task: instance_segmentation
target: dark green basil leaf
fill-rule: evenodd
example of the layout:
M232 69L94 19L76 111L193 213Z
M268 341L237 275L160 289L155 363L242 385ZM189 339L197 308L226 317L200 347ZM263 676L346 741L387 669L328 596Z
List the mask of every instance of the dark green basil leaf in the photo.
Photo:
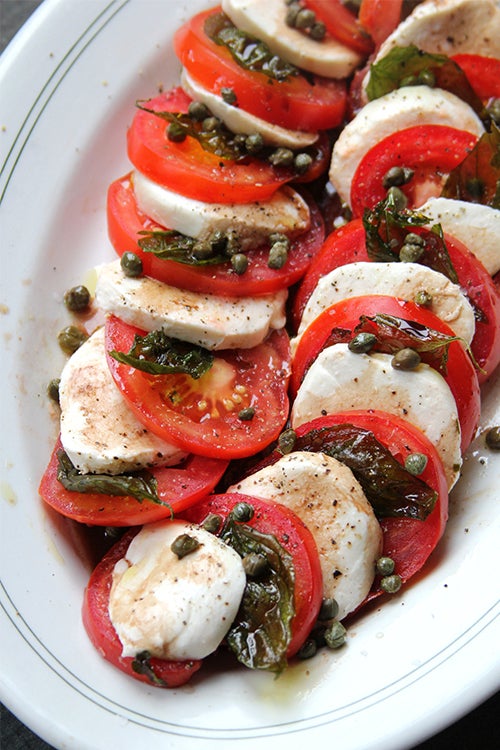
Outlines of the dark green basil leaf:
M442 191L442 196L474 203L478 203L490 206L496 209L500 209L500 130L496 124L492 123L491 132L485 132L480 138L472 150L459 165L455 167L449 175Z
M177 373L187 374L194 379L198 379L209 370L213 363L214 357L213 353L205 348L170 337L162 330L155 330L144 336L136 335L129 353L119 352L114 350L109 353L117 361L153 375L161 375Z
M162 687L169 687L163 679L158 677L151 666L150 659L151 657L149 651L143 651L136 655L135 659L131 663L132 670L138 674L146 676L152 684Z
M197 243L196 239L179 233L173 230L155 230L153 231L140 231L141 238L137 241L139 246L144 252L149 252L153 254L158 258L164 260L170 260L189 265L199 266L212 265L224 263L230 261L226 253L214 252L206 258L197 257L194 251Z

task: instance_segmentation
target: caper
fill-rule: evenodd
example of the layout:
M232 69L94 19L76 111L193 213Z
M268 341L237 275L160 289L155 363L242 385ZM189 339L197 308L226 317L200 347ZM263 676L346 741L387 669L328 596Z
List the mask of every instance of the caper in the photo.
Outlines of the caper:
M388 199L391 201L394 207L398 211L403 211L407 206L408 201L406 196L400 188L395 186L393 186L388 189L387 194Z
M298 658L303 660L311 658L317 653L318 647L315 638L308 638L304 643L297 654Z
M419 453L409 453L405 460L405 468L411 475L417 476L421 474L425 469L428 462L428 458L425 454Z
M485 437L485 441L488 448L496 451L500 450L500 426L495 426L488 429Z
M311 166L313 161L311 155L304 152L301 152L295 156L293 162L294 170L297 174L301 175L306 173Z
M236 274L241 275L247 270L248 264L248 259L246 255L242 253L236 253L231 256L231 263L232 267Z
M215 513L210 513L205 519L202 524L203 529L210 533L215 534L219 531L221 527L223 522L223 518L219 515Z
M191 119L197 121L201 122L205 119L210 116L210 112L208 108L204 103L197 101L192 101L189 105L188 110L188 114Z
M208 132L212 132L216 131L220 128L221 122L217 117L213 116L209 116L203 120L202 125L204 131Z
M75 312L82 312L88 309L91 295L88 289L83 285L78 285L67 290L64 296L64 302L68 310Z
M70 325L61 330L58 335L58 343L62 350L68 354L72 354L87 340L88 336L86 332L80 328Z
M405 242L401 247L399 253L399 258L401 262L412 263L418 262L425 250L421 245Z
M246 149L249 154L255 154L261 151L264 146L264 141L263 136L259 133L252 133L246 136L244 143Z
M400 186L406 184L413 176L414 172L410 168L398 166L394 166L389 169L384 176L382 184L385 189L395 186Z
M318 616L318 620L321 621L331 620L337 617L339 609L338 603L335 599L330 597L327 597L323 599L320 610Z
M346 634L347 632L344 626L338 621L334 620L330 626L324 631L324 637L326 645L331 649L336 649L344 645L346 638Z
M269 159L270 163L274 166L282 166L286 167L292 165L294 160L294 154L292 150L284 147L279 147L274 151L270 154Z
M286 234L285 234L281 232L274 232L269 235L269 242L271 245L277 242L279 242L286 243L288 248L289 247L290 241Z
M351 352L356 353L367 353L374 347L377 342L377 338L375 334L367 332L360 332L350 340L348 344L348 348Z
M253 516L255 511L253 506L249 503L243 501L235 504L231 513L235 521L240 522L247 522L251 520Z
M254 579L259 577L268 570L269 565L265 556L256 552L250 552L241 559L246 576Z
M200 542L195 538L186 533L180 535L175 539L173 541L170 548L173 553L180 559L190 554L200 547Z
M405 243L416 245L423 247L425 246L425 240L422 236L417 234L413 232L409 232L405 237Z
M167 128L167 137L171 142L179 143L185 140L186 136L186 132L180 123L174 122L170 122Z
M394 369L407 370L407 371L416 369L421 362L421 358L419 353L416 350L409 347L405 347L396 352L391 359L391 364Z
M380 582L381 589L387 593L393 594L398 592L402 585L402 580L400 576L396 574L392 574L383 577Z
M436 84L436 80L435 75L430 69L426 69L421 71L417 77L416 82L419 85L426 85L433 88Z
M233 89L229 87L222 87L220 90L221 97L225 103L231 105L235 105L237 101L237 96Z
M269 253L267 266L270 268L275 269L281 269L285 264L288 258L288 244L280 242L275 242L271 247Z
M316 41L322 41L326 34L326 27L324 23L317 20L311 27L309 32L309 36Z
M234 255L239 252L241 245L238 234L235 230L229 229L226 235L226 242L225 251L228 256Z
M278 440L278 448L282 454L287 454L293 451L296 440L297 435L294 429L290 428L280 433Z
M60 378L54 378L50 380L50 381L47 387L47 394L51 400L58 404L59 402L59 394Z
M138 277L142 274L143 270L143 266L142 261L139 256L135 253L128 251L121 256L120 264L122 271L126 276L131 278Z
M417 305L428 308L432 306L433 299L431 294L425 290L420 290L414 295L414 300Z
M311 27L316 21L316 17L315 13L311 10L306 8L301 8L298 12L295 21L295 27L299 29L307 29Z
M390 575L394 572L395 564L393 559L387 556L382 556L376 560L376 571L379 575L386 576Z
M239 411L238 416L238 418L242 421L250 421L254 418L255 414L255 408L250 406L248 406Z
M195 242L192 248L192 254L196 259L201 260L207 259L212 256L213 252L212 244L207 240L202 240Z
M286 15L286 23L289 27L294 28L296 24L297 13L301 10L301 5L297 2L293 2L289 4L289 6Z

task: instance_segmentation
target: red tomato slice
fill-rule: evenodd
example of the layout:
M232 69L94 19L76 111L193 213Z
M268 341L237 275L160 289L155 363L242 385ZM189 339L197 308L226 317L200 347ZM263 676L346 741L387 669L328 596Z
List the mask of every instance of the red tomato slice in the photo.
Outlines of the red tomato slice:
M425 521L406 518L384 518L380 521L383 532L383 555L390 557L395 561L395 571L405 582L421 569L443 534L448 516L448 488L442 464L434 446L420 430L397 416L376 410L355 410L337 413L318 418L300 426L296 431L300 437L312 429L336 424L349 423L372 431L379 442L386 446L400 463L404 464L405 459L409 453L424 453L428 458L427 466L419 477L438 493L438 500L434 508ZM366 602L382 593L378 580L376 580Z
M211 15L220 12L220 7L196 15L177 31L174 40L174 48L177 56L195 81L211 92L221 96L221 89L230 88L236 94L238 106L243 110L281 127L312 132L337 127L343 120L347 96L345 81L303 75L291 76L285 81L279 82L261 73L248 70L238 65L225 47L217 45L204 32L204 21Z
M106 348L111 373L119 389L138 418L148 429L187 451L214 458L237 458L255 454L274 440L285 424L288 414L287 390L290 371L290 346L288 336L284 330L275 331L260 345L251 349L217 351L212 368L197 380L182 374L154 376L119 363L108 354L113 350L129 352L135 336L146 333L111 316L106 320ZM251 419L240 419L239 414L243 408L255 409Z
M321 568L316 544L310 531L300 518L287 507L274 502L236 493L209 496L206 500L189 509L183 516L192 522L201 523L209 514L214 513L226 518L235 505L240 502L247 502L255 508L255 514L248 524L263 533L274 535L283 548L292 556L295 573L295 582L294 601L295 613L292 623L292 636L287 653L288 658L292 657L302 646L317 618L322 601L323 589Z
M354 14L339 0L331 0L327 3L323 0L304 0L304 5L314 11L318 20L324 23L328 33L333 37L347 46L363 55L367 55L373 50L373 44L367 33L363 29L360 23Z
M349 298L330 307L314 320L301 337L293 358L290 386L292 398L294 398L306 372L322 349L329 344L329 338L333 328L353 330L359 322L361 315L373 316L381 313L415 322L450 336L454 335L450 327L428 310L413 303L383 295L369 295L362 297ZM480 390L476 371L469 356L458 341L453 341L448 348L447 371L443 376L448 384L456 401L461 429L462 453L466 450L475 435L480 416ZM425 363L425 355L421 355Z
M351 208L355 217L362 216L365 208L372 208L386 197L386 190L382 184L384 176L391 167L408 167L415 171L413 178L401 188L407 197L409 208L415 208L421 205L430 197L437 197L441 193L443 178L466 157L477 141L477 136L467 132L441 125L421 125L398 131L384 138L361 159L353 178L351 186Z
M150 469L151 474L157 479L157 491L159 499L170 507L147 501L140 502L133 497L104 495L99 493L80 493L66 490L57 478L58 465L57 452L63 449L59 438L40 484L39 492L43 500L56 511L64 516L88 525L121 527L140 525L169 517L172 511L176 513L185 509L213 490L228 465L228 461L193 455L189 455L179 466Z
M500 98L500 59L471 54L461 53L451 57L462 69L475 92L482 101L486 102L492 98Z
M377 48L381 45L384 40L395 30L401 19L403 0L361 0L359 12L359 22L372 38Z
M293 178L291 170L273 167L269 162L247 157L242 163L225 159L203 149L196 139L188 136L181 143L170 141L166 135L166 120L142 110L137 110L127 136L128 156L133 165L142 173L154 182L187 197L207 202L234 203L246 203L270 198L276 189ZM186 113L191 100L179 87L148 101L147 106L150 110Z
M122 657L122 645L111 622L108 609L113 570L116 563L123 558L131 541L139 530L135 529L125 534L109 551L93 571L85 591L82 613L83 622L88 636L95 647L105 659L129 676L146 683L150 686L174 688L186 683L202 665L202 660L178 661L171 661L155 658L150 658L150 666L157 679L162 680L165 684L159 685L144 674L138 674L132 667L133 657Z
M444 236L449 255L458 277L458 283L477 311L475 332L471 347L472 354L478 366L477 374L480 385L486 380L500 363L500 296L498 287L480 261L458 240L448 235ZM319 279L339 266L358 261L370 261L366 248L364 227L361 219L356 219L329 235L322 247L313 260L300 285L293 304L292 321L295 332L298 328L301 317L308 300ZM427 230L414 228L415 232L424 235Z
M309 200L312 224L308 232L291 241L287 263L280 269L270 269L267 263L269 250L267 246L248 251L249 265L246 272L240 276L233 272L229 263L207 266L193 266L169 260L158 259L153 253L143 251L137 244L140 232L164 229L153 222L138 209L130 180L129 174L111 184L108 191L107 214L109 237L118 255L131 250L142 259L144 273L163 282L196 292L209 293L230 297L255 296L271 293L290 286L299 280L304 274L324 239L324 224L319 210L314 201Z

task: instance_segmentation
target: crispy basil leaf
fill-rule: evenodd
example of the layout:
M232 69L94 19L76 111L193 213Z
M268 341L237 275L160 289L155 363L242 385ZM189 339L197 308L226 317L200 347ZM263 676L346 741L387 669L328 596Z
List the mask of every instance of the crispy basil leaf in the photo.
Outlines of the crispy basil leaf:
M147 501L170 508L170 505L164 502L158 497L156 478L149 472L145 470L117 475L95 474L81 474L74 466L64 450L57 453L58 463L57 479L66 489L73 492L133 497L141 503Z
M214 357L213 353L205 348L170 337L163 330L155 330L144 336L136 335L129 353L119 352L114 350L109 353L117 361L153 375L161 375L177 373L186 374L197 380L212 367Z
M435 86L453 93L471 106L478 115L488 121L488 116L481 100L475 93L464 72L458 64L445 55L426 53L414 45L403 47L393 47L386 56L376 63L371 65L369 81L366 89L368 98L372 100L380 97L404 85L417 85L421 83L426 83L426 74L430 73L433 77Z
M165 260L170 260L189 265L199 266L212 265L228 262L228 257L225 253L219 252L214 252L207 257L201 258L196 255L194 251L197 241L195 238L189 237L173 230L156 230L152 231L140 231L141 238L137 241L139 246L144 252L150 252L160 259Z
M485 132L480 138L468 156L452 170L447 179L442 192L442 196L474 203L478 203L490 206L496 209L500 209L500 129L492 122L491 132Z
M243 556L254 553L264 556L267 562L267 569L258 578L248 578L239 611L226 637L228 646L240 662L250 668L281 672L287 665L286 653L291 639L291 622L295 613L293 601L295 581L295 574L291 555L282 547L274 536L262 533L246 524L236 522L230 514L219 537Z
M321 451L339 460L350 468L364 491L378 518L391 517L404 517L425 521L437 502L437 493L418 477L410 474L376 438L372 432L348 423L310 430L305 436L297 437L294 450Z

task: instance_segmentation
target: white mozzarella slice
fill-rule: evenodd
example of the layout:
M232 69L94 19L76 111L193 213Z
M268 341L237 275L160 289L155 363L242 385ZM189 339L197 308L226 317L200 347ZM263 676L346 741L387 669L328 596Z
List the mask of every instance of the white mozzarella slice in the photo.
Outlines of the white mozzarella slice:
M222 0L222 8L236 26L265 42L273 52L294 65L318 75L334 78L346 78L362 63L363 59L360 55L332 37L327 37L322 41L316 41L286 24L286 3L282 0Z
M409 421L420 429L436 447L443 464L450 489L458 480L461 463L461 436L456 404L452 392L444 379L436 370L425 364L420 364L415 370L406 371L393 368L391 364L392 355L379 353L369 354L352 353L346 344L337 344L323 350L307 372L297 394L292 411L292 427L296 427L324 414L356 409L374 408L394 414Z
M129 546L125 556L115 565L109 603L110 618L123 647L122 655L132 657L146 650L154 657L171 660L201 659L214 651L224 638L237 612L244 590L246 579L241 558L235 551L212 534L195 525L176 520L145 525ZM171 548L173 542L184 533L200 543L194 551L179 558Z
M62 371L59 392L61 412L60 422L61 442L72 463L82 473L104 473L112 475L147 467L178 464L186 454L145 429L128 407L112 379L106 360L104 342L104 329L100 328L70 357Z
M449 325L457 336L461 337L467 345L471 343L475 329L475 320L473 307L457 285L452 282L439 272L418 263L388 262L389 263L361 261L338 267L321 278L308 301L303 313L298 332L299 337L317 316L327 308L343 299L373 294L389 295L413 302L418 293L424 291L431 295L432 302L429 308L434 314ZM359 311L362 313L362 303ZM297 342L291 342L294 347Z
M276 501L292 509L305 523L315 538L320 558L323 577L324 597L334 598L339 606L338 618L342 619L356 608L363 601L370 589L374 578L376 560L380 555L382 547L382 531L371 506L350 469L336 459L321 453L296 451L284 456L277 462L258 471L239 482L229 490Z
M188 236L202 240L210 238L215 231L225 233L230 230L236 234L243 250L259 246L268 239L271 233L280 232L288 234L300 234L310 227L310 213L306 201L294 190L287 186L280 188L266 201L243 204L230 204L208 203L185 197L156 184L140 173L135 171L132 180L138 206L143 213L158 223Z
M417 6L413 11L382 44L376 56L376 61L382 58L395 46L405 47L412 44L429 53L445 54L449 56L460 53L471 53L485 56L500 57L500 8L496 0L427 0Z
M130 278L124 275L118 260L96 267L98 275L95 296L96 303L103 312L115 315L127 323L148 331L163 329L169 336L213 350L241 348L251 348L261 343L272 329L282 328L286 320L285 314L286 290L259 297L231 298L193 292L168 285L149 277Z
M395 132L419 125L440 125L456 128L480 136L484 131L483 125L471 107L458 97L444 90L425 86L411 86L398 89L366 104L342 131L333 148L329 177L332 184L344 202L349 204L353 177L362 158L378 143Z
M252 134L259 133L267 144L295 149L304 148L311 145L317 141L319 134L287 129L264 120L243 110L236 105L228 104L219 96L207 90L197 82L193 78L184 68L181 74L181 84L183 88L190 97L205 104L214 116L218 117L234 133Z
M491 275L495 275L500 269L500 211L492 207L449 198L431 198L419 208L419 212L428 217L433 221L441 224L443 231L461 241L478 259Z

